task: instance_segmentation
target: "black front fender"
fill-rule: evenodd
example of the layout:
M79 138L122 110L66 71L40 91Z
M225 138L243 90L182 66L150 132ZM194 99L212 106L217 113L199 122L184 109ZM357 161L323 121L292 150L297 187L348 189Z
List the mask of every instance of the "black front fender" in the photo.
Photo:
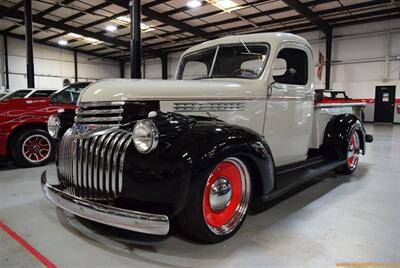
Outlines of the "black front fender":
M260 136L248 129L223 123L218 121L198 121L189 128L170 139L160 142L156 150L148 154L141 154L132 146L128 149L124 165L124 185L119 201L122 206L132 209L139 209L153 213L164 213L170 216L177 215L185 206L195 192L202 190L201 182L208 177L215 166L225 158L235 156L242 159L248 166L254 181L255 193L264 195L272 190L274 186L274 165L272 156L267 144L263 142Z

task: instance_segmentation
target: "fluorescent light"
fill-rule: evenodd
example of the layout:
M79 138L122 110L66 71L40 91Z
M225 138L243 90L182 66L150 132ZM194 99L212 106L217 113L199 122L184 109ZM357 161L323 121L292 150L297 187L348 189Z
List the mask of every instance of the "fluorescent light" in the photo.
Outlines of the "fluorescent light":
M118 29L117 28L115 25L108 25L108 27L107 25L105 29L110 32L113 32Z
M83 36L79 34L74 33L70 32L72 33L69 33L66 35L74 38L82 38Z
M117 20L124 21L122 22L130 23L130 21L131 21L129 17L125 16L121 16L117 17Z
M215 5L221 9L225 10L235 8L233 7L237 7L237 4L231 0L220 0L215 2Z
M84 37L83 39L88 42L93 43L91 44L96 45L101 43L103 42L99 40L94 38L88 37Z
M193 1L189 1L186 5L191 8L195 8L200 6L202 5L200 1L194 0Z
M59 45L64 46L68 44L69 43L65 40L59 40L58 43Z

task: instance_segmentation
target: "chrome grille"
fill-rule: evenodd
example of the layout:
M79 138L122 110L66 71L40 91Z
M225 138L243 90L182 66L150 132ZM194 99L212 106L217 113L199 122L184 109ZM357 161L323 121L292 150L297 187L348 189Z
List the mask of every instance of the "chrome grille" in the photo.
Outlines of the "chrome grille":
M86 124L108 126L116 126L120 125L123 118L123 114L124 110L123 107L126 102L120 101L122 102L107 102L85 103L81 103L79 108L76 111L75 122L82 124Z
M64 135L60 142L58 154L58 171L60 179L67 191L76 196L93 200L102 200L109 201L118 196L122 189L123 167L126 152L132 140L131 133L125 130L117 129L102 135L93 136L88 138L78 139L74 136L72 129L69 129Z

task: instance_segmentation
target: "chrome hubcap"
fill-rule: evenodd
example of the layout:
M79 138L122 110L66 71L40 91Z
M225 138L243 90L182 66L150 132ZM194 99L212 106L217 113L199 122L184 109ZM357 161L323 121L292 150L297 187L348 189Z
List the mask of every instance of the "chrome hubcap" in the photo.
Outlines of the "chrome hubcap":
M227 207L232 197L232 192L231 185L228 179L224 177L221 177L218 179L212 184L210 194L209 200L211 208L216 212L220 211Z

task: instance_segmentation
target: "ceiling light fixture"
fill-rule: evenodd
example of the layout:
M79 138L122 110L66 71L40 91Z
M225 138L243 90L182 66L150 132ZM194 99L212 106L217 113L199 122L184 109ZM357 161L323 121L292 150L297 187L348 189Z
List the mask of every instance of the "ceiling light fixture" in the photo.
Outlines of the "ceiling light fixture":
M96 45L101 43L103 42L99 40L94 38L88 37L84 37L83 39L88 42L92 43L92 45Z
M122 24L126 26L131 22L130 18L126 16L121 16L114 20L115 23ZM155 28L146 24L142 23L140 25L142 33L143 32L147 32L155 30Z
M59 45L64 46L68 44L68 41L64 40L59 40L58 43Z
M219 1L214 1L213 4L214 5L219 8L225 11L229 11L227 12L233 11L233 10L238 8L238 4L231 0L217 0Z
M193 0L193 1L186 2L188 3L186 4L188 7L193 8L199 7L203 4L201 2L197 0Z
M117 26L113 25L109 25L105 27L105 31L106 30L110 32L113 32L117 30Z
M70 32L72 33L69 33L66 35L74 38L79 38L77 39L84 37L82 35L74 33Z

